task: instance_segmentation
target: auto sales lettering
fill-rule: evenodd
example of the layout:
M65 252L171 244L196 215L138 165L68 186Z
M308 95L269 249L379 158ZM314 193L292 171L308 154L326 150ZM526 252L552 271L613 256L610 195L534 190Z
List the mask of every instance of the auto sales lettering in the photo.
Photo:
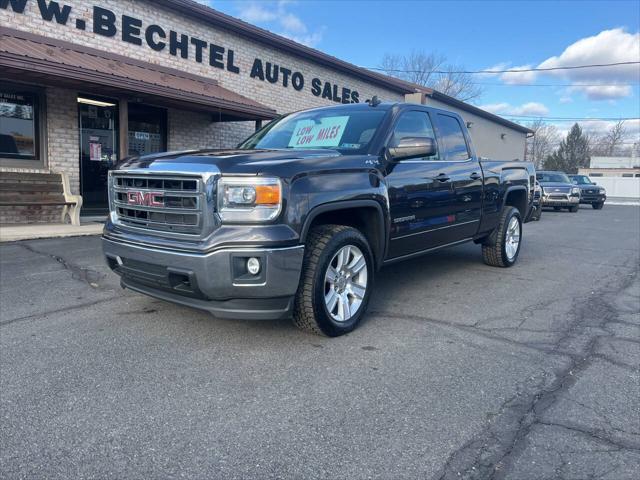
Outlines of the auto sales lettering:
M170 55L197 62L207 64L212 68L224 70L236 74L240 74L234 50L154 24L145 25L142 20L123 14L118 18L114 12L99 6L93 6L91 27L94 34L106 37L117 38L124 42L140 46L144 45L157 52L167 50ZM297 92L305 90L313 95L339 103L359 103L360 99L357 91L314 77L308 83L302 73L286 66L264 61L260 58L254 58L249 76L263 82L280 85L285 88L293 87ZM10 10L17 14L24 14L26 6L32 2L34 11L39 12L42 20L84 31L90 27L81 12L76 15L72 6L57 1L39 0L0 0L0 10ZM16 23L24 24L24 19L15 15Z

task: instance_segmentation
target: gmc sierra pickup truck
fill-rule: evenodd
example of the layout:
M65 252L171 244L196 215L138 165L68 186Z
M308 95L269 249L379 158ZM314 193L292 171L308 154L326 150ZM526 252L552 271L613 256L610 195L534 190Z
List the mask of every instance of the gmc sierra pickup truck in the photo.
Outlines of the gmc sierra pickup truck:
M109 267L120 276L123 287L161 299L208 311L226 318L265 319L292 317L296 326L322 335L337 336L353 330L363 318L371 295L375 275L381 267L438 249L471 241L481 245L485 263L504 268L515 264L522 244L522 225L529 217L535 186L535 168L528 162L478 160L463 120L455 113L414 104L386 104L373 101L368 104L356 104L314 109L287 115L271 122L233 150L185 151L130 158L112 170L109 177L110 214L103 233L103 247Z

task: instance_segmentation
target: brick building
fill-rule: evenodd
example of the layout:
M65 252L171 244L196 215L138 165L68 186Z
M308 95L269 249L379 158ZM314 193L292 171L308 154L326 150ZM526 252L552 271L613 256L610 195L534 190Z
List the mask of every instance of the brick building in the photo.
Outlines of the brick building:
M0 170L22 172L51 171L68 173L72 191L84 197L84 214L102 214L107 206L106 177L109 167L125 156L180 149L231 147L254 131L261 123L281 114L315 106L365 101L375 95L386 101L414 101L457 110L483 137L475 139L480 155L507 159L522 158L527 129L472 106L447 97L356 66L228 16L190 0L66 0L62 1L4 0L0 2ZM54 207L14 207L0 210L0 223L51 221L59 217Z

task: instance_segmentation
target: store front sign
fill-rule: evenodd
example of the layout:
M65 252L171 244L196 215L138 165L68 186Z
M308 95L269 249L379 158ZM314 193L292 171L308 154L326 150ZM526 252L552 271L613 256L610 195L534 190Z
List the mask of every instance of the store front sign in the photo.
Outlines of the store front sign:
M114 38L118 38L123 42L146 47L157 52L167 50L170 55L195 62L208 64L212 68L221 69L234 74L241 74L233 49L219 45L155 24L145 25L141 19L123 14L119 17L112 11L97 5L92 8L92 30L95 35ZM252 61L251 70L248 75L255 80L279 85L284 88L292 88L297 91L306 91L312 95L340 103L358 103L360 100L358 91L315 77L308 80L300 71L257 58ZM28 3L32 2L43 20L85 31L89 28L86 19L79 15L75 18L72 6L60 2L43 0L0 0L0 9L10 9L19 14L23 14Z

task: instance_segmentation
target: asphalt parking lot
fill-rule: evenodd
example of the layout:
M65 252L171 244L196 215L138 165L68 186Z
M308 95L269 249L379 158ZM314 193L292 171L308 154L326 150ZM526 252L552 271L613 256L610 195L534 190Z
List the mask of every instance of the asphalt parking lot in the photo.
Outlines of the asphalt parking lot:
M602 212L583 207L579 213L545 211L541 221L526 224L520 262L510 270L484 266L478 246L465 245L384 269L379 276L368 321L353 333L335 340L299 332L288 322L228 321L122 290L103 263L97 237L18 242L0 245L0 478L160 478L485 479L636 479L640 468L640 207L607 205Z

